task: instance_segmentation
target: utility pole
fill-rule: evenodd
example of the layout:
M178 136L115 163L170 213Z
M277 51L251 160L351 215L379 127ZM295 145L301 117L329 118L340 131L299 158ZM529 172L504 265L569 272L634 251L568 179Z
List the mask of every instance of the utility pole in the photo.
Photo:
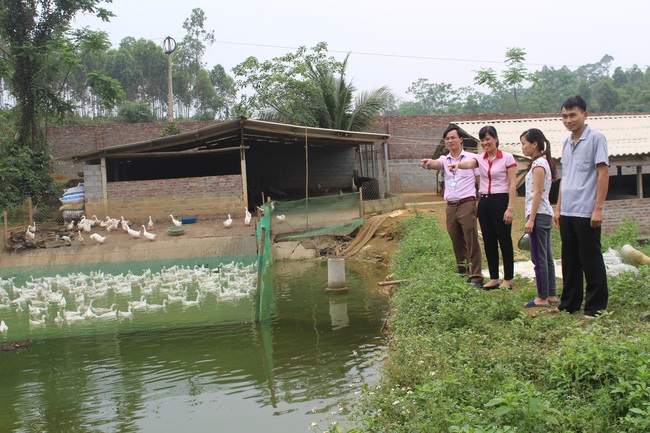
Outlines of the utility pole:
M169 112L168 121L173 124L173 103L172 80L172 54L176 48L176 41L171 37L169 36L164 39L163 44L164 53L168 55L168 114Z

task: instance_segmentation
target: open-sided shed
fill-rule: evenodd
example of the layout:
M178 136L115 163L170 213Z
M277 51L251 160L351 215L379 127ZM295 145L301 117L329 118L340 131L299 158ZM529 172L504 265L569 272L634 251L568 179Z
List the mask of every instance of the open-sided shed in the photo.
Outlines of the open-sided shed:
M293 199L331 192L350 191L355 173L361 176L374 177L378 174L374 158L374 144L386 143L390 135L314 128L240 118L188 132L139 142L125 144L79 153L64 158L84 163L85 214L108 215L127 214L135 218L151 215L164 217L173 212L198 216L221 216L231 213L243 213L243 207L251 208L261 203L265 197Z

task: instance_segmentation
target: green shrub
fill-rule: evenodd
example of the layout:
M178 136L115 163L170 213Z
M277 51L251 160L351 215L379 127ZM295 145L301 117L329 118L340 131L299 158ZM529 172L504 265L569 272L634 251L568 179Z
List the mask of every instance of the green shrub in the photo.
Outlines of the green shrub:
M139 101L128 101L121 106L118 110L118 115L122 118L125 123L147 123L154 122L156 119L150 105L145 102Z
M636 222L627 219L623 219L618 229L615 233L602 236L602 245L603 251L607 251L610 248L619 251L623 245L628 244L634 246L637 244L637 239L639 235Z
M517 284L518 292L499 290L487 292L471 287L457 273L449 236L433 219L417 215L402 224L403 236L394 261L395 278L405 280L392 299L393 314L389 321L391 335L379 385L366 391L354 413L358 426L354 433L388 431L395 433L418 432L643 432L650 431L650 266L640 266L637 273L625 272L616 277L609 277L610 305L607 312L595 320L581 323L582 314L532 314L521 305L534 294L534 281ZM627 223L615 238L627 243L634 232Z
M168 123L161 134L161 137L180 134L182 132L178 126L174 123Z

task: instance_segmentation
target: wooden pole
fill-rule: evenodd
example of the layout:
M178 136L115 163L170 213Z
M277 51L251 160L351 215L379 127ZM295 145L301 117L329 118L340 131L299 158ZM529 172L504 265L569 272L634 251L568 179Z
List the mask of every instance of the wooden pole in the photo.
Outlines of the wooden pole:
M309 195L308 191L309 179L309 164L308 141L308 133L306 128L305 131L305 160L306 168L305 166L306 171L305 178L305 200L306 222L306 230L309 230Z
M168 54L168 100L169 108L168 112L169 114L168 121L173 124L173 105L172 70L172 54L170 51Z
M255 312L256 310L255 316L256 315L255 319L257 323L261 320L262 302L262 284L263 268L265 267L265 263L263 263L265 243L266 233L266 228L262 226L261 231L261 239L258 245L258 265L257 274L256 289L257 287L256 300L257 302Z
M398 285L408 280L394 280L392 281L382 281L378 282L379 287L380 286L393 285Z
M102 191L102 201L103 205L104 215L108 215L108 209L107 186L107 177L106 160L103 156L100 161L100 171Z
M362 192L363 186L359 187L359 192L358 190L359 195L360 205L359 204L360 217L362 217L364 216L363 199L363 194Z
M32 224L33 220L33 215L32 198L30 197L27 198L28 212L28 219L27 223L28 225Z
M243 130L241 130L240 139L240 152L241 172L243 192L244 205L247 210L249 205L248 200L247 172L244 142L244 137Z
M7 213L5 210L3 213L3 224L4 228L3 233L3 244L5 248L8 246L8 218Z

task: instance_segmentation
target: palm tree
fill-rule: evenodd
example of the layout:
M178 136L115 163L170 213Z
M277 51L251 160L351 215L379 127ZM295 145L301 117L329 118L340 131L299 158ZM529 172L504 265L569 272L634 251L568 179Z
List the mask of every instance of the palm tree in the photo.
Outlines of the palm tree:
M355 131L368 131L381 112L389 106L391 93L387 85L372 91L365 91L353 97L357 90L353 83L344 81L349 53L338 70L338 74L327 63L316 63L306 60L306 82L300 83L304 99L299 102L301 110L296 107L274 106L271 110L261 114L260 118L267 120L297 124L304 124L309 123L322 128ZM303 113L306 109L311 113Z
M307 61L308 76L319 91L316 103L317 110L316 117L320 127L324 128L355 131L364 131L370 128L378 115L389 105L391 93L387 86L371 91L364 91L355 97L353 96L357 89L352 82L345 82L345 76L349 53L341 65L338 77L323 64L315 65L311 62Z

